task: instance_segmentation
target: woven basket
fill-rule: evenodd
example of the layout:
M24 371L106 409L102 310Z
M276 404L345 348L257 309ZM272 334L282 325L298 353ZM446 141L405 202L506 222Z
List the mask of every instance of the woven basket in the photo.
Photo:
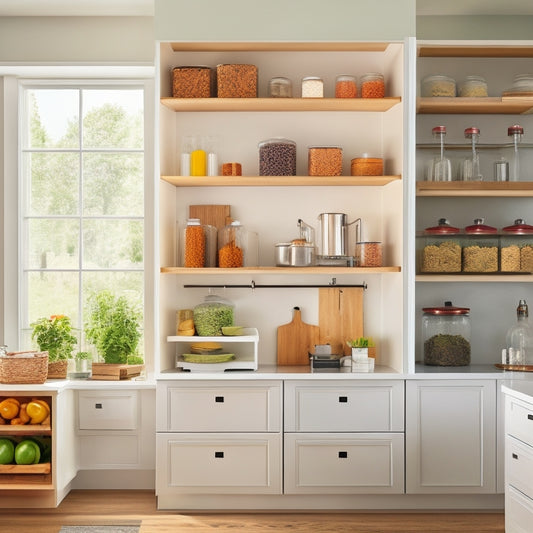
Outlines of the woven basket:
M59 379L66 379L67 375L67 370L68 362L65 358L64 360L53 361L49 361L48 364L47 377L50 379L54 378Z
M8 353L4 356L0 356L0 383L27 384L41 384L46 381L48 373L48 351L41 352L27 351L25 352L12 352Z

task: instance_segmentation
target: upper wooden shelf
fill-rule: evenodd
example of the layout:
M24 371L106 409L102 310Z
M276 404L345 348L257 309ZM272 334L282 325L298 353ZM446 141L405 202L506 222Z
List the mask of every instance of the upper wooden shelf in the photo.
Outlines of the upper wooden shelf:
M371 112L385 112L401 102L401 97L369 98L355 98L351 99L341 98L215 98L184 98L162 97L161 104L176 112L198 112L205 111L218 112L229 111L234 112L238 111L249 112L262 111L266 112L279 111L283 112L292 111L348 111Z
M174 42L170 43L172 50L176 52L184 51L191 52L234 51L283 51L287 52L296 51L350 51L373 52L384 52L391 43L381 42L293 42L289 42L282 41L278 42Z
M508 45L488 45L474 44L470 45L466 44L445 44L441 45L421 44L418 48L418 53L419 57L475 57L498 58L529 58L533 57L533 47L530 45L522 45L518 44Z
M423 181L417 181L416 186L416 195L430 197L517 197L533 197L533 181L529 182L490 182L468 181L435 182Z
M466 275L458 274L424 274L422 275L417 275L414 279L418 282L429 282L427 283L438 282L458 283L465 282L469 283L472 282L501 283L509 283L524 282L528 283L533 282L533 275L529 274L470 274Z
M387 184L401 179L401 175L392 175L388 176L278 176L161 176L161 179L175 186L184 187L226 187L241 186L250 187L256 186L260 187L281 186L383 186Z
M417 114L531 114L533 111L533 97L525 97L517 96L515 97L434 97L417 98Z
M393 273L401 272L401 266L369 267L336 267L322 266L300 267L279 267L269 266L267 267L218 268L196 268L174 267L161 267L161 273L173 274L202 275L209 274L224 275L233 274L237 275L244 274L248 275L261 274L327 274L331 275L342 274L370 274Z

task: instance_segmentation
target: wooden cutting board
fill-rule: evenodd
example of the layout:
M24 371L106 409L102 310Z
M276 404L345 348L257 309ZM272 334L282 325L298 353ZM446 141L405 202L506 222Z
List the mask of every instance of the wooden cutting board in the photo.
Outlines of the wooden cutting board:
M277 361L278 365L310 365L309 354L319 340L319 327L317 326L304 323L301 319L301 311L299 307L294 307L293 312L293 321L287 324L277 327Z
M231 205L223 205L208 204L204 205L189 205L189 218L200 218L201 224L214 226L218 230L222 228L226 225L231 222Z
M363 297L364 289L360 287L349 287L345 288L319 288L319 314L320 344L330 344L333 354L351 355L351 348L345 344L347 340L363 336Z

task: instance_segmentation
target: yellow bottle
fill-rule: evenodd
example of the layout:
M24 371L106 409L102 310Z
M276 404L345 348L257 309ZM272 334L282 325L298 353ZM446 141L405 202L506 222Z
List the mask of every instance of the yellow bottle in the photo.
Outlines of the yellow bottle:
M192 151L190 159L191 176L206 176L206 154L204 150L198 149L193 151Z

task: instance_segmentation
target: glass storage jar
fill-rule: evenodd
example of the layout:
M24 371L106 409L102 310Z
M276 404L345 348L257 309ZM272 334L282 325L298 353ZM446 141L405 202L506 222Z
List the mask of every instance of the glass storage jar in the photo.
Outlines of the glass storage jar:
M219 234L218 265L221 268L236 268L244 266L245 249L247 237L245 227L238 221L234 221L222 228Z
M498 271L499 246L499 240L497 228L484 224L483 218L477 218L472 225L466 227L464 231L465 235L462 251L462 268L463 272L474 273L486 273Z
M362 154L362 157L351 159L351 165L350 170L352 176L382 176L384 172L384 164L382 158L376 158L370 157L366 154Z
M259 176L296 176L296 143L291 140L283 138L274 138L263 141L259 143Z
M230 326L234 325L234 304L228 300L223 298L210 289L209 294L205 297L203 302L194 307L193 312L194 325L198 336L222 336L222 327Z
M271 78L269 85L269 93L270 97L292 97L292 84L291 80L285 77L278 77L280 76Z
M362 76L360 80L361 90L361 98L385 98L385 85L384 76L379 73L367 73Z
M422 327L423 357L424 365L441 366L465 366L470 364L471 358L471 340L470 308L452 306L452 302L447 301L443 307L429 307L423 308Z
M336 77L335 92L335 98L353 98L357 97L357 86L356 77L349 75L341 75Z
M309 76L302 79L302 98L311 97L318 97L320 98L324 96L323 91L323 80L319 77Z
M424 78L421 83L421 97L456 97L456 80L446 75L431 75Z
M522 219L516 219L512 225L503 228L500 239L500 268L501 272L516 272L533 273L533 226L529 225Z
M342 173L342 148L335 146L310 146L308 149L308 176L340 176Z
M417 257L418 271L421 273L460 273L462 268L462 241L459 228L451 226L447 219L441 218L436 226L426 228L422 233L417 236Z
M486 80L480 76L467 76L463 82L459 85L458 96L461 97L488 97L488 88Z
M503 91L502 96L523 96L527 93L533 93L533 74L518 74L515 75L512 87Z
M217 230L214 226L208 225L202 225L200 219L191 218L187 220L185 227L182 227L180 245L180 255L179 266L190 268L216 267L217 245Z

